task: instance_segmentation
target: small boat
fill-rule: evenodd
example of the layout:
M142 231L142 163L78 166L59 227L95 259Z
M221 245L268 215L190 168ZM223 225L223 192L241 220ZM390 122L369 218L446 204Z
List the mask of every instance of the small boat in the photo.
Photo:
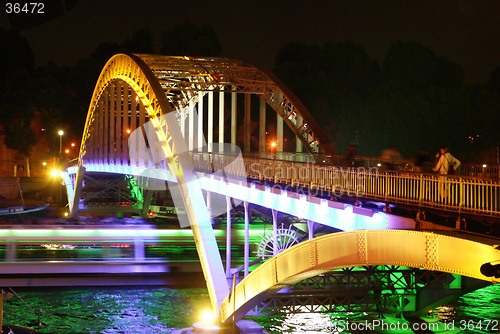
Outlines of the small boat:
M13 205L4 207L0 207L0 216L9 216L26 214L38 212L42 211L48 208L50 204L46 203L40 204L26 205L23 195L23 191L22 190L19 182L18 181L19 196L22 204Z
M33 206L26 206L22 205L6 207L0 208L0 216L8 216L25 214L39 212L44 210L48 208L50 204L46 203L43 203L45 204L41 204Z

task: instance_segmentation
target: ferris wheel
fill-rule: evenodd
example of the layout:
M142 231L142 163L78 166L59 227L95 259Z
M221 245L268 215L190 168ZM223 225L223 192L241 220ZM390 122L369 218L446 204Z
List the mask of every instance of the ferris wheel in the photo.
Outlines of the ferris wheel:
M276 240L277 252L279 253L288 248L298 243L300 238L297 232L293 229L291 224L287 229L282 223L281 227L276 230L276 239L273 237L273 231L269 231L263 235L261 240L258 245L257 254L259 257L264 258L272 257L274 255L273 252L275 241Z

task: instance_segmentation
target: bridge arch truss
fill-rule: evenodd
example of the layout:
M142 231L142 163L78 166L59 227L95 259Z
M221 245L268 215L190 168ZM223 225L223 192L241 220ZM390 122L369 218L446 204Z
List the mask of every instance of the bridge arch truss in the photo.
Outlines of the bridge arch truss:
M202 149L204 132L206 132L207 149L210 150L213 142L223 143L226 138L233 144L242 146L245 151L250 151L251 139L251 129L252 95L259 97L259 153L268 150L266 136L266 110L271 109L276 112L276 152L283 151L283 124L287 125L296 137L296 149L300 152L303 148L310 153L333 153L333 147L303 104L293 94L290 90L271 74L242 61L224 58L201 58L146 55L118 54L111 58L102 71L96 85L90 105L81 146L80 160L121 164L131 164L128 152L128 134L145 123L168 112L175 112L189 150ZM243 136L237 134L238 122L243 118ZM237 110L240 104L244 105L242 113ZM196 118L190 116L196 108L197 114ZM226 135L224 128L230 128L230 135ZM218 129L218 136L214 133L213 128ZM238 137L243 137L243 142L238 142ZM218 113L218 122L213 118ZM204 122L206 126L196 126Z

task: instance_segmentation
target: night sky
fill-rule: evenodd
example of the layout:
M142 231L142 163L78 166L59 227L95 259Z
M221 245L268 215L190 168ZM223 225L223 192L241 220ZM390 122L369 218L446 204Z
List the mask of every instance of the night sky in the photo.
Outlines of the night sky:
M223 47L223 55L247 60L265 68L270 68L280 47L287 42L300 41L309 44L321 45L327 41L344 41L349 39L362 46L371 57L381 61L390 45L400 39L407 41L414 40L463 67L466 83L485 82L491 73L500 63L500 0L462 0L368 1L364 0L268 1L239 1L231 0L217 1L123 0L79 0L76 6L65 14L43 24L21 31L28 40L35 53L37 64L42 65L50 60L60 65L72 65L79 59L89 56L101 42L121 43L137 29L149 29L157 39L155 47L159 48L161 33L166 29L187 21L213 27ZM10 28L4 9L0 14L0 27ZM28 20L36 18L29 15Z

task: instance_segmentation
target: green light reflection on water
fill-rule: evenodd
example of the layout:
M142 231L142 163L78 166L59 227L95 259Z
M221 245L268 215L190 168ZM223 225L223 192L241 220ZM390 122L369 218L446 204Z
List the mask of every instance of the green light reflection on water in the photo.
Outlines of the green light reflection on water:
M347 328L345 323L370 318L367 314L360 313L338 313L324 313L324 314L312 313L294 314L248 317L260 324L271 334L332 334L339 333L346 334L351 333ZM471 321L475 324L475 328L468 328L461 333L474 334L487 334L499 332L500 308L500 284L495 284L464 295L457 300L446 304L453 309L455 313L453 317L455 327L460 328ZM486 321L489 322L489 328L485 328ZM480 328L482 322L483 328Z
M35 311L43 307L42 321L44 325L41 334L120 333L171 333L176 329L188 327L199 320L200 313L210 305L208 295L205 288L173 289L162 287L138 287L94 288L63 288L15 289L21 298ZM342 313L327 314L276 315L250 318L262 325L270 334L327 334L338 333L347 334L351 332L341 326L347 321L359 321L368 315L361 313ZM500 285L492 285L463 296L449 304L455 311L454 320L500 320ZM18 298L14 297L4 303L4 323L31 326L37 323L37 316ZM481 334L498 333L498 326L496 331L487 331L477 328L465 331L465 333Z
M16 289L16 293L35 311L31 311L20 299L14 297L4 304L4 323L35 327L37 320L36 312L40 306L43 310L41 320L44 325L40 331L42 333L60 334L101 333L171 333L174 329L189 327L196 321L200 311L210 305L206 290L202 288L178 289L171 289L162 287L130 288L120 288L60 288L38 289L34 290Z

